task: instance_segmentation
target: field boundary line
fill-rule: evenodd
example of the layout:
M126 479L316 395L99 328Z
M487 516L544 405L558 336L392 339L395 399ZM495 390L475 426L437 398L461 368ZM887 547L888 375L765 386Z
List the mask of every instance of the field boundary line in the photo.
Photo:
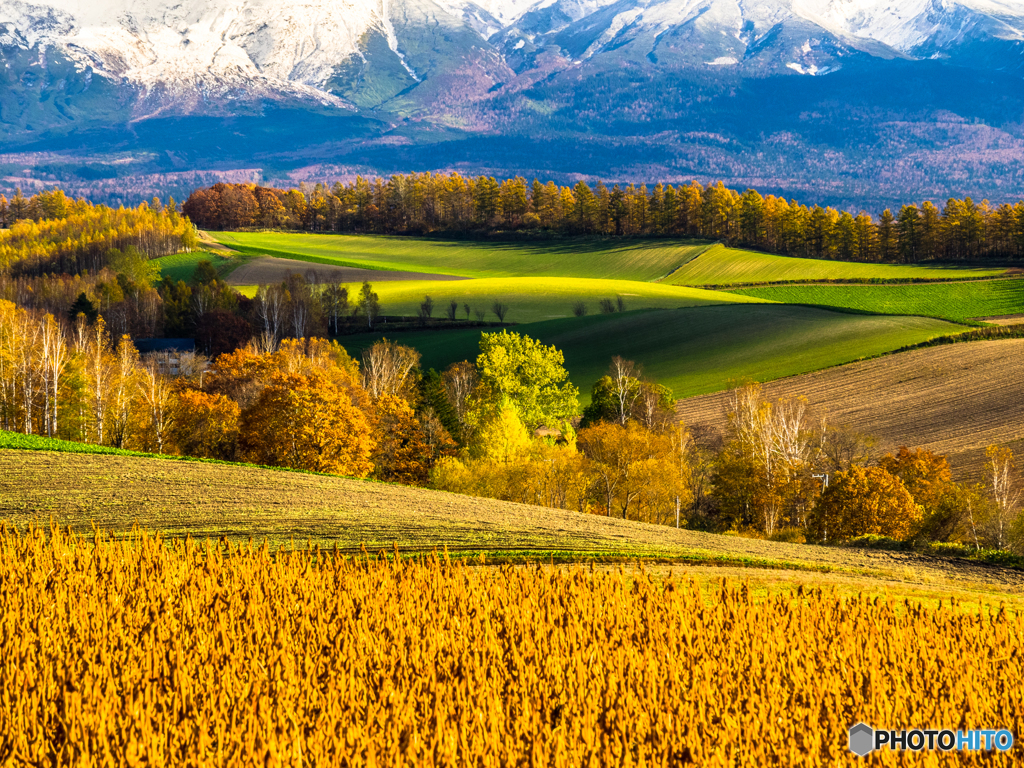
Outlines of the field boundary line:
M661 277L651 280L652 283L660 283L670 277L681 269L694 261L698 258L717 246L723 245L720 241L708 245L697 251L696 253ZM698 286L689 286L692 287L700 287Z

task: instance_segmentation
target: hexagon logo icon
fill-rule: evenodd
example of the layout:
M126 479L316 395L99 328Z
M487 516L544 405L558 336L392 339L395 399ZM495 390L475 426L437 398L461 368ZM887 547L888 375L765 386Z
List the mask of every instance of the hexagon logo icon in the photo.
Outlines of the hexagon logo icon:
M849 750L860 757L865 757L873 751L873 745L874 739L873 728L863 723L857 723L849 729Z

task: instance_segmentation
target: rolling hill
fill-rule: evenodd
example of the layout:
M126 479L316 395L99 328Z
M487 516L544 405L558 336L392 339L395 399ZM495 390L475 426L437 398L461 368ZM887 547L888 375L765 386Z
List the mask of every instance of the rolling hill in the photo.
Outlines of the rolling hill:
M698 564L814 571L814 580L849 577L853 589L878 589L888 581L930 589L1001 589L1024 583L1024 572L959 560L946 561L912 554L779 543L703 533L604 517L387 484L245 466L120 455L44 451L47 441L0 432L0 520L20 528L56 524L84 534L96 529L122 533L135 524L167 538L226 539L236 542L269 540L273 546L305 546L309 543L349 551L391 549L426 551L446 547L453 553L497 559L616 559L642 557ZM24 447L13 450L2 446L15 443Z
M736 290L734 294L793 304L805 304L890 314L918 315L945 318L961 322L975 318L1018 314L1024 311L1024 279L1004 279L918 285L845 285L769 286Z
M686 263L662 282L681 285L725 286L736 284L826 280L872 281L895 280L946 280L993 276L1004 273L1006 269L959 265L900 265L847 262L779 256L715 245Z
M500 242L388 236L245 232L215 232L210 235L224 245L249 256L272 256L306 262L378 270L413 271L474 278L513 277L566 277L644 281L684 286L724 286L736 284L833 279L856 280L948 280L1000 275L1006 269L956 265L886 265L795 258L730 248L701 241L656 239L627 241L595 238L576 238L561 240Z
M563 241L553 240L496 242L389 236L288 233L211 232L210 236L227 247L249 255L266 255L311 262L379 270L411 271L478 278L545 276L652 281L667 275L710 245L699 241L646 240L635 241L577 238Z
M465 305L469 304L475 317L475 310L483 310L491 321L498 320L491 310L496 301L509 306L506 322L533 323L549 319L573 317L573 304L582 300L590 314L599 313L599 302L603 299L616 300L621 296L627 309L698 307L722 304L744 305L766 303L762 299L694 288L621 280L600 280L580 278L539 277L477 279L445 282L419 280L378 282L373 286L380 299L382 311L390 315L415 316L427 294L435 301L434 317L442 317L450 301L457 302L457 318L466 318ZM352 302L358 298L361 287L359 283L347 285ZM255 292L251 286L242 291Z

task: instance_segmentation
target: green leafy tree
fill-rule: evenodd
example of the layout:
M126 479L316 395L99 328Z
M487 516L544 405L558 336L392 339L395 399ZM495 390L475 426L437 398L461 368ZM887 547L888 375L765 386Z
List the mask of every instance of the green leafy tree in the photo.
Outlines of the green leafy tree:
M364 282L362 286L358 305L360 314L365 317L369 328L372 329L374 323L380 312L380 306L379 297L377 293L373 291L372 286L369 282Z
M553 346L546 346L528 336L503 331L482 334L476 365L481 382L492 395L490 399L491 411L504 397L508 400L528 429L557 424L576 415L579 410L578 389L568 381L568 372L564 369L564 354Z
M216 270L211 261L206 259L198 261L192 277L192 282L199 285L205 285L215 283L218 279L218 275Z
M107 255L107 260L110 267L116 274L123 275L139 289L148 289L156 282L160 274L160 266L133 246L129 246L123 250L111 249Z

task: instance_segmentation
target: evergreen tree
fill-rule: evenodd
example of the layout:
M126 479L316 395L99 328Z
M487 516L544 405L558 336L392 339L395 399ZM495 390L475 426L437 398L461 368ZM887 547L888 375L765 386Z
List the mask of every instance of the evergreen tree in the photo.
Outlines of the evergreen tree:
M901 208L896 225L896 233L898 241L898 252L900 259L904 263L914 263L920 260L921 226L921 215L917 205L906 205Z
M879 257L882 262L889 262L895 259L896 253L896 240L895 219L890 209L886 208L882 213L877 232Z

